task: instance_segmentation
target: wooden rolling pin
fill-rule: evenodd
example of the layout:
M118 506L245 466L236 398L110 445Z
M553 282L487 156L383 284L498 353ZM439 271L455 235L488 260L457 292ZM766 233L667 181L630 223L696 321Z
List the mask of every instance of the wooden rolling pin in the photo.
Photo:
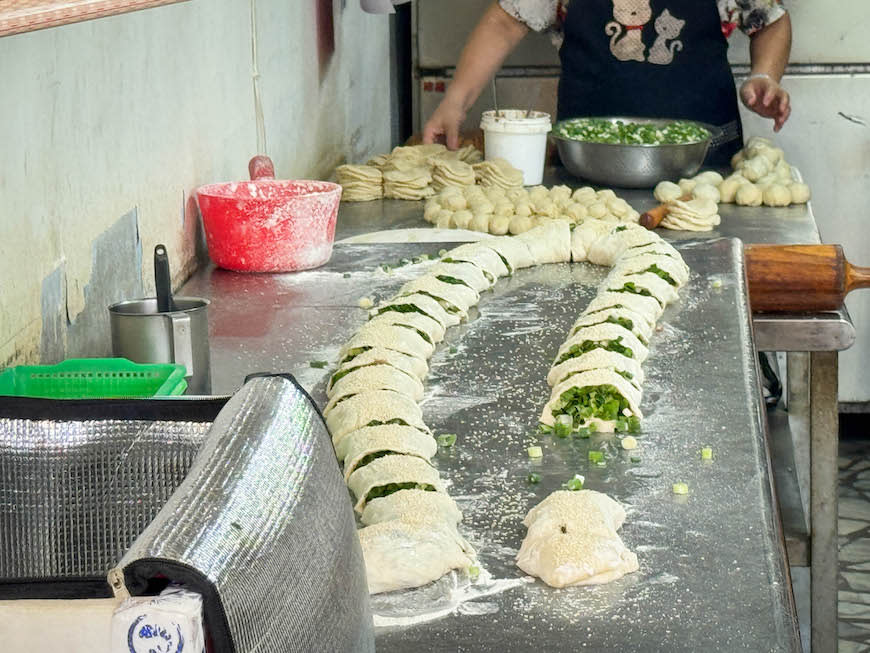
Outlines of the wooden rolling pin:
M669 206L666 202L655 208L642 214L639 220L639 224L644 227L651 230L657 228L669 211ZM691 200L693 196L689 193L677 198L681 201L687 201Z
M753 311L793 311L797 312L835 310L841 306L846 295L853 290L870 287L870 268L854 266L846 260L842 247L838 245L746 245L745 250L745 261L751 307Z

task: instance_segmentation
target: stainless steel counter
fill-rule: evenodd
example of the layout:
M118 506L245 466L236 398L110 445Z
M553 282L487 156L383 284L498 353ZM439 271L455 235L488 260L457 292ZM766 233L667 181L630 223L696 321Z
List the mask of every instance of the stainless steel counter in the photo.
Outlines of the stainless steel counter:
M549 394L545 379L550 362L573 320L593 296L605 270L588 264L543 266L518 272L485 294L468 323L452 330L432 360L423 407L427 423L437 432L458 433L457 446L436 456L435 464L452 483L451 492L466 515L461 528L478 551L483 571L476 585L452 576L420 590L374 599L380 651L527 651L533 648L611 650L797 651L799 645L784 548L771 485L764 421L744 283L741 244L731 238L680 244L694 275L676 305L668 309L651 343L643 408L646 416L636 463L607 435L571 441L536 434L537 415ZM320 403L330 370L310 367L310 361L334 361L339 347L367 317L356 305L361 295L383 299L427 265L406 265L386 274L378 265L437 251L449 244L337 245L331 262L322 269L286 275L239 275L212 269L203 270L184 289L184 293L211 297L211 340L215 390L229 393L252 371L271 370L293 372ZM607 492L629 506L629 517L621 535L640 558L641 570L606 586L557 590L526 581L512 562L525 532L521 522L525 512L576 473L586 475L588 487ZM608 465L601 469L588 463L589 449L607 450ZM536 441L545 449L541 462L529 461L525 448ZM670 489L677 480L689 483L689 497L675 497ZM714 448L714 462L701 462L698 450L707 444ZM526 483L530 470L542 474L539 486Z

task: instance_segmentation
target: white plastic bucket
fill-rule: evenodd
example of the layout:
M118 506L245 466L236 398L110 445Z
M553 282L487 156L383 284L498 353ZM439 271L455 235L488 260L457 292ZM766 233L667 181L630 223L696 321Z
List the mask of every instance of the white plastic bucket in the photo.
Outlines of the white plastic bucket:
M497 116L494 110L483 112L480 125L485 135L485 159L503 158L523 172L524 186L541 184L546 153L547 133L551 131L550 115L543 112L532 111L526 118L526 110L499 110Z

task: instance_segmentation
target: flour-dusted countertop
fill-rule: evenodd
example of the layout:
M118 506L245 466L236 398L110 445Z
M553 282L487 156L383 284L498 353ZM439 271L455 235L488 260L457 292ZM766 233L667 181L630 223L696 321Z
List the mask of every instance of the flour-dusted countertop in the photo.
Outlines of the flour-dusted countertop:
M799 645L782 538L775 512L742 267L742 248L736 240L716 239L680 245L694 275L677 304L666 311L645 369L644 430L638 452L621 452L606 435L568 441L537 434L537 417L550 392L545 379L551 360L574 319L593 296L605 270L586 263L550 265L521 270L486 293L468 323L452 331L433 357L422 411L435 433L457 433L457 446L434 459L466 517L460 527L478 551L483 572L475 585L450 575L430 586L391 597L374 597L380 651L526 651L532 648L610 650L796 651ZM407 265L386 273L378 266L449 248L448 244L337 245L331 263L317 270L283 275L241 275L208 268L195 275L183 292L209 297L213 383L216 392L232 392L251 371L287 371L296 375L319 403L339 348L367 316L356 304L361 296L384 299L428 264ZM606 492L629 506L629 517L621 533L627 545L639 555L640 570L606 586L556 590L526 579L512 562L526 531L521 523L526 511L578 472L587 477L587 487ZM605 469L588 465L589 449L609 449L611 456ZM525 449L534 442L544 447L543 460L531 462ZM689 483L689 497L673 496L673 482ZM714 462L702 462L698 450L712 445ZM541 474L539 486L526 483L530 470ZM311 361L329 361L327 368L310 367Z

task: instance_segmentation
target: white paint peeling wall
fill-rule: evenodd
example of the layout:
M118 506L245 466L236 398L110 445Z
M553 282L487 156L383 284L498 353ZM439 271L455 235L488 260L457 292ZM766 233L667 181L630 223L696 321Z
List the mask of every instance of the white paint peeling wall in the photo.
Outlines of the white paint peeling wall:
M254 97L252 46L256 43L263 120L260 131L280 177L326 177L343 158L356 160L389 147L388 18L363 14L355 3L334 2L335 52L327 64L318 65L318 0L254 0L227 2L196 1L0 39L0 353L0 365L109 353L107 302L120 291L152 292L150 254L158 241L167 244L177 283L193 265L197 230L196 209L188 199L199 184L246 177L248 159L258 151L258 126ZM45 314L57 308L63 319L50 352L46 352L44 326L56 317Z

